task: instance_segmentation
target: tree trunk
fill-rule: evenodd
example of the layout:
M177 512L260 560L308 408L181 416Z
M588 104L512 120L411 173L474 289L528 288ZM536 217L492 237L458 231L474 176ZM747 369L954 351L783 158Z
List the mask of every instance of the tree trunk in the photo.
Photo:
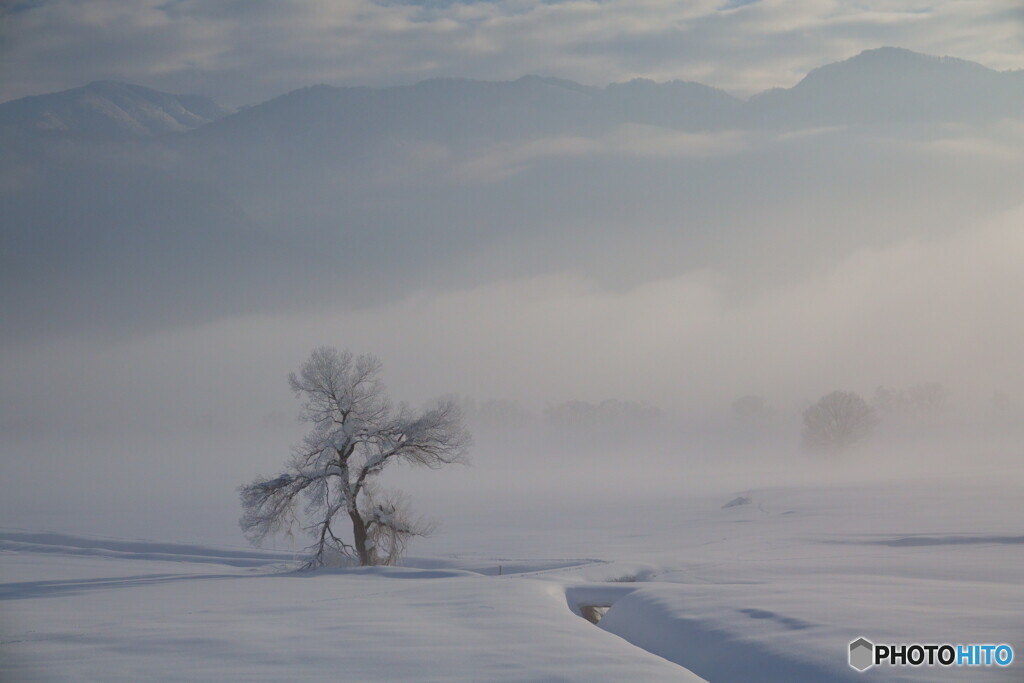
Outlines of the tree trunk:
M367 535L366 526L364 521L359 513L357 509L351 509L349 515L353 524L353 533L354 543L358 558L361 566L369 566L374 564L372 553L372 549L367 549Z

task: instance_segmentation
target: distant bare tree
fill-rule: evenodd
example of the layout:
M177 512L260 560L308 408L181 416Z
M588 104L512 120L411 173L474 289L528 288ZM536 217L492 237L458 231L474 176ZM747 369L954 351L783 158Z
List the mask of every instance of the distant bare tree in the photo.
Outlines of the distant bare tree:
M871 403L877 414L884 417L887 422L894 421L901 421L907 419L911 411L910 399L905 390L891 388L880 386L875 390Z
M871 402L877 414L884 418L887 423L891 421L898 423L935 423L942 419L948 411L949 407L946 390L941 384L932 382L912 386L908 389L893 389L877 387Z
M643 403L613 399L607 399L597 404L577 400L573 400L546 408L543 415L548 424L563 428L590 427L603 426L618 429L625 427L637 427L654 423L661 419L662 413L659 408Z
M862 397L852 392L835 391L824 396L803 412L803 429L802 436L804 447L813 451L837 453L843 452L870 435L878 421L875 412Z
M508 431L525 428L533 418L532 414L517 401L505 399L492 399L481 402L477 417L482 426L498 431Z
M430 526L411 515L402 495L383 493L375 483L380 473L391 463L401 462L433 468L462 461L470 440L457 403L446 399L420 414L403 405L392 407L379 378L382 363L371 354L354 358L350 352L323 347L314 351L302 367L299 375L292 374L289 379L292 390L304 400L300 417L313 426L294 452L283 473L272 479L260 477L239 489L244 513L240 524L252 542L259 544L266 536L283 531L289 533L297 522L313 536L312 556L306 566L319 566L339 555L361 565L396 564L410 538L428 534ZM340 516L351 525L351 540L345 540L335 523ZM306 503L298 512L300 498Z
M509 399L488 399L479 402L473 398L468 396L459 398L459 403L466 421L474 428L478 427L497 432L506 432L526 428L533 420L535 416L525 408L517 401Z
M734 419L741 425L745 427L757 427L762 426L770 421L772 417L772 410L765 399L758 395L745 395L732 402L731 407Z
M908 391L914 410L918 417L927 421L939 420L948 409L948 399L946 389L939 383L932 382L913 386Z

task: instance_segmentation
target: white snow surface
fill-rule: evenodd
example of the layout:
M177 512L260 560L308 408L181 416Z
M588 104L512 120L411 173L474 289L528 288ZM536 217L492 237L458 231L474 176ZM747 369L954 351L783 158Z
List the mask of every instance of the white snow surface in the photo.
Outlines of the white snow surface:
M533 510L479 509L450 522L401 567L293 571L294 557L286 552L182 545L9 529L0 532L0 680L93 681L185 680L210 681L344 680L349 681L688 681L1024 680L1024 497L1015 487L947 482L909 486L852 485L733 492L730 496L659 498L615 506L604 500ZM861 675L846 665L848 643L861 635L877 643L1009 643L1018 653L1007 668L876 667ZM610 607L596 626L579 616L588 607ZM722 509L738 493L752 498L751 504Z

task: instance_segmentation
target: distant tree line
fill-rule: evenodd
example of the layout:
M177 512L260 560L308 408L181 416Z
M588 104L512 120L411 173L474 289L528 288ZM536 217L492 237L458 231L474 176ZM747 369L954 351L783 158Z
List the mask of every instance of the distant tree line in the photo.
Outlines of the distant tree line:
M665 413L659 408L647 403L615 399L607 399L596 403L580 400L571 400L547 406L539 415L526 408L518 401L506 399L493 399L478 401L470 397L461 397L458 402L467 422L477 428L498 431L506 431L541 425L558 429L614 427L645 426L659 421Z

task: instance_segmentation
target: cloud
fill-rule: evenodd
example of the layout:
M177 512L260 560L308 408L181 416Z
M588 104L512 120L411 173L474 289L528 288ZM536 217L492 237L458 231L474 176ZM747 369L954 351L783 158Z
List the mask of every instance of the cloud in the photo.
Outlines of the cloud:
M584 274L566 273L504 280L458 290L426 292L371 309L330 308L232 318L170 332L108 341L67 340L0 350L6 431L20 426L43 433L76 429L136 430L156 437L205 422L239 432L276 412L295 412L283 379L316 345L332 344L382 356L393 395L417 402L444 392L520 399L537 410L547 404L576 398L593 401L611 397L652 402L676 414L710 417L722 414L738 395L761 393L789 415L825 392L841 387L868 395L878 385L902 387L935 380L946 385L955 404L984 403L996 388L1019 397L1024 390L1024 370L1018 360L1024 339L1019 293L1024 287L1024 236L1019 229L1023 207L941 238L911 238L885 248L861 248L830 267L739 299L732 295L728 276L710 267L656 280L623 290L608 289Z
M753 146L752 135L736 131L701 133L692 133L639 124L623 124L602 137L566 136L543 138L526 142L500 143L461 161L456 161L447 179L448 182L473 184L498 182L509 178L547 160L595 158L613 159L656 159L673 160L700 159L741 153ZM435 162L442 161L441 155L435 154L430 159ZM437 175L436 166L428 170ZM424 168L424 177L428 169Z
M284 0L274 3L180 0L43 0L5 11L1 99L73 87L95 79L116 78L173 91L206 93L232 104L252 103L310 83L395 85L441 75L510 80L527 73L556 75L594 84L640 78L696 80L747 95L774 86L790 86L812 68L884 44L977 60L997 69L1024 68L1019 48L1024 21L1014 0L983 0L971 3L878 0L854 4L825 0L767 0L739 5L712 0L683 3L648 0L569 1L513 0L414 4L376 3L365 0Z
M0 203L11 224L5 235L8 256L0 278L8 324L1 343L15 345L66 335L140 335L250 314L340 306L367 310L425 293L472 288L496 282L572 273L613 291L709 268L724 277L730 296L747 297L828 267L857 250L892 245L908 238L945 236L1019 202L1024 136L1016 121L973 126L932 126L910 136L837 128L778 135L733 131L699 134L635 125L507 144L448 145L442 140L375 146L368 161L336 153L313 159L265 150L250 157L213 148L214 165L186 156L179 165L164 150L151 159L140 146L120 154L88 147L35 145L30 155L9 154L0 165ZM313 149L321 141L315 135L299 149Z
M982 127L949 125L942 136L926 140L902 141L906 146L916 148L938 160L961 159L987 160L994 163L1015 164L1024 156L1024 121L1014 120L1002 120Z

